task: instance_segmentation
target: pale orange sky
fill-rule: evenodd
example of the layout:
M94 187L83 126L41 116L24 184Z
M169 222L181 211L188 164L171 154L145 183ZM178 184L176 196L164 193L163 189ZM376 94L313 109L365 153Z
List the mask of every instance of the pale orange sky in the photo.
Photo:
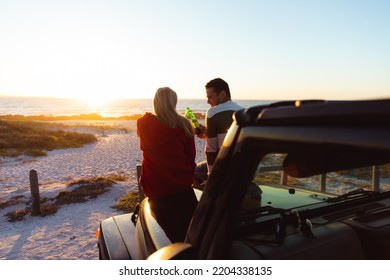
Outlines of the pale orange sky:
M340 0L318 1L289 0L273 1L266 0L252 1L137 1L133 0L93 1L80 0L58 1L8 1L0 0L0 95L81 97L100 102L108 98L151 98L159 86L171 86L181 98L205 98L204 84L212 78L221 77L229 83L234 99L301 99L310 98L333 99L358 99L382 97L390 97L390 16L390 1L370 1Z

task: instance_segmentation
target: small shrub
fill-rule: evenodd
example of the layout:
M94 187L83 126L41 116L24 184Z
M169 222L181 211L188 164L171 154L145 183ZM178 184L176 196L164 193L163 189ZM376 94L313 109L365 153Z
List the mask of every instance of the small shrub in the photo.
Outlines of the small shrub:
M124 181L128 178L126 176L114 174L114 175L109 176L108 178L109 180L118 181Z
M87 201L87 197L91 198L95 198L99 195L104 193L108 191L108 187L110 187L115 181L106 178L100 177L85 179L81 179L71 182L68 186L76 185L80 185L71 191L62 191L57 195L55 199L57 204L63 204L78 203Z
M128 212L132 212L139 201L139 198L138 191L133 191L129 193L128 193L121 197L118 201L112 208L125 212L130 213Z
M96 177L84 179L74 180L69 183L68 186L79 185L71 191L60 191L55 198L41 198L40 213L39 215L43 217L48 215L55 214L58 210L58 206L66 204L86 202L89 198L94 198L108 191L109 189L115 182L112 178L116 178L118 180L125 180L125 176L116 175L105 177ZM31 208L28 207L24 209L17 209L6 214L7 220L11 222L19 221L23 220L24 216L31 213ZM20 203L21 196L11 198L9 201L0 201L0 209L6 208L6 207Z
M32 212L30 208L26 208L22 209L17 209L13 211L9 212L5 215L7 217L7 221L11 222L22 221L26 215L31 214L31 212ZM39 216L43 217L49 215L54 214L58 211L58 206L53 204L48 204L50 205L41 205L40 209L40 213Z
M31 210L28 208L24 208L26 209L17 209L13 211L9 212L5 215L7 217L7 221L12 222L19 221L23 220L24 216L31 213Z
M10 205L8 201L0 201L0 209L3 209L9 206Z
M257 173L254 179L253 178L253 182L260 185L263 184L279 184L280 182L280 172L260 172L262 173Z
M86 200L84 195L80 195L79 193L71 191L60 191L56 197L55 196L56 202L56 203L61 204L63 204L80 203L88 201Z
M54 142L58 142L59 140L60 139L56 136L52 135L48 137L50 138L49 139L53 141Z
M96 136L92 134L72 132L66 132L62 130L55 130L48 124L33 122L0 121L0 154L3 156L16 156L24 154L34 156L43 156L47 154L44 151L56 149L73 148L78 148L90 143L96 142L97 140Z
M54 204L49 204L47 205L41 205L40 212L40 216L45 217L43 216L51 215L56 213L58 209L58 206Z
M20 199L24 197L22 196L15 196L13 197L7 201L1 201L0 204L0 209L4 209L10 206L19 204L20 203Z
M25 154L33 157L37 157L46 156L47 154L47 153L41 150L35 149L30 149L31 150L27 150L25 153Z

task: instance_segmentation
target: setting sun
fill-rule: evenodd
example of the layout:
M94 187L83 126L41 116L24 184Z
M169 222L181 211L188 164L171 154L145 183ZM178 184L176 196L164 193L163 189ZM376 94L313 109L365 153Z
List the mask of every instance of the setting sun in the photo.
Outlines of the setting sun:
M107 96L101 96L97 95L97 96L86 95L86 96L78 98L79 99L88 107L86 108L94 109L98 109L106 105L108 105L106 104L114 99Z

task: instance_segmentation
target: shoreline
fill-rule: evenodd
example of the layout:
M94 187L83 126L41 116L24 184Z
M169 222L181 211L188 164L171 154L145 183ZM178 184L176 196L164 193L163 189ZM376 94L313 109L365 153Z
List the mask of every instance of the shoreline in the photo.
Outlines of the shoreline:
M87 113L89 114L65 115L46 115L42 114L36 115L7 114L0 115L0 120L7 121L134 121L143 116L143 114L134 114L115 117L111 116L103 116L97 113ZM206 114L198 111L194 111L195 117L199 120L204 120ZM178 113L184 115L184 111L177 110Z
M45 114L37 115L28 115L12 114L8 114L0 115L0 120L11 121L57 121L76 120L83 121L81 120L90 121L100 121L123 120L136 120L143 115L141 114L133 114L128 116L112 117L104 117L99 114L95 113L87 113L89 114L67 115L43 115Z

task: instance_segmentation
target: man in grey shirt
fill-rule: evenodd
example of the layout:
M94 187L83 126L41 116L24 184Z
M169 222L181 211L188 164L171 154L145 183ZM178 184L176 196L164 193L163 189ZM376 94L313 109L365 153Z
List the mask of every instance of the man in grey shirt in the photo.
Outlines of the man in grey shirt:
M240 106L231 100L230 90L227 82L220 78L216 78L208 82L205 87L206 89L207 102L211 106L206 113L205 122L205 127L202 134L198 135L199 138L204 138L206 142L205 150L206 156L206 162L198 163L195 172L195 186L199 185L206 182L208 177L213 168L214 162L221 147L228 130L231 126L233 113L243 107Z

